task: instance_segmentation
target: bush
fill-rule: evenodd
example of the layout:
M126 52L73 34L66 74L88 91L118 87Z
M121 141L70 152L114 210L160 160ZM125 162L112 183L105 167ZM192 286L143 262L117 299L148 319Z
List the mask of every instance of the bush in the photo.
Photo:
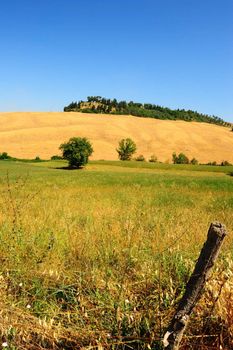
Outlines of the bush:
M146 161L145 157L142 155L140 155L136 157L135 160L138 161Z
M222 161L220 165L223 166L231 166L232 164L226 160L224 161Z
M175 152L172 155L173 163L176 164L189 164L189 160L187 156L183 153L181 153L177 156Z
M133 155L136 151L136 146L135 142L131 139L129 138L125 138L127 139L122 139L119 143L118 149L115 150L118 152L118 156L120 160L131 160L131 159Z
M53 157L52 155L50 159L53 160L62 160L63 159L62 156L57 155L53 155Z
M195 165L199 164L198 163L198 160L194 158L190 161L190 164Z
M152 154L150 160L149 158L149 162L156 163L158 160L156 155Z
M13 158L7 154L9 153L5 152L2 152L4 153L0 153L0 160L5 160Z
M217 162L215 161L211 162L209 162L205 165L216 166L217 166Z
M61 144L59 148L62 152L63 158L67 160L69 162L69 166L72 168L80 168L82 167L88 163L89 156L93 153L93 149L91 144L89 140L86 138L77 137L73 137L66 143Z

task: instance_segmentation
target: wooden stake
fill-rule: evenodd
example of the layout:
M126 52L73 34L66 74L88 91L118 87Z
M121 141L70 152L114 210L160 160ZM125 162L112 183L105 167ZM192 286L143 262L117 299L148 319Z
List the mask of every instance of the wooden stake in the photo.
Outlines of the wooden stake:
M185 292L178 306L178 308L168 328L163 340L164 348L167 350L178 350L182 337L187 325L192 311L197 302L200 298L205 284L209 276L215 261L216 260L224 238L227 234L225 226L218 222L213 222L210 226L207 237L207 239L202 249L194 270L187 284Z

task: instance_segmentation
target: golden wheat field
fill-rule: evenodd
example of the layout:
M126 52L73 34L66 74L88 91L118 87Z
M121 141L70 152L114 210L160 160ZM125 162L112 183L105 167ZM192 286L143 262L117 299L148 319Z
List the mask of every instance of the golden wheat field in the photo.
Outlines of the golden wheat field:
M120 139L128 137L132 138L137 144L137 154L142 154L148 159L153 153L162 161L171 161L171 156L173 152L184 152L190 158L195 157L202 163L213 161L219 162L226 160L233 163L233 134L229 128L204 123L192 122L163 120L159 120L129 116L102 115L100 114L87 114L71 112L16 112L14 113L0 113L0 152L6 151L12 156L20 158L33 158L37 156L47 159L54 155L59 153L58 147L63 142L67 140L71 137L78 136L89 138L93 144L94 152L92 159L99 160L97 159L113 160L117 159L117 155L116 148Z

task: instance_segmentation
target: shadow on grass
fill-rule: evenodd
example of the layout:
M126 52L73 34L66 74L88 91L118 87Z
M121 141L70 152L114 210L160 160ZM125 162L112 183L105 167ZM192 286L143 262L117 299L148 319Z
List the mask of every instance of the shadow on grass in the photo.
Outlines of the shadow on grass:
M82 170L85 168L83 167L74 167L67 166L63 167L55 167L52 169L63 170Z

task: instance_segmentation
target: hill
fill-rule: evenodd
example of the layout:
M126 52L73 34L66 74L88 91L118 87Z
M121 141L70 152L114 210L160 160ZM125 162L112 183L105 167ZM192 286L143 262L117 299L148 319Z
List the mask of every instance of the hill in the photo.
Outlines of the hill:
M12 156L20 158L33 158L37 156L47 159L54 155L59 153L58 148L60 144L73 136L84 136L89 138L93 144L94 148L94 153L92 159L104 159L112 160L117 159L117 153L115 150L121 138L130 137L135 141L138 147L138 154L142 154L148 159L153 153L162 161L171 160L171 156L173 152L183 152L191 158L195 157L201 162L218 161L227 160L233 164L233 132L228 128L211 124L204 123L166 120L160 120L148 118L138 118L131 116L120 116L101 114L86 114L75 112L19 112L17 113L0 113L0 153L6 151Z
M68 106L64 107L64 111L67 112L72 111L86 113L98 113L124 115L131 115L141 117L151 118L165 120L178 120L193 121L204 122L219 125L227 126L231 126L231 124L216 116L212 116L205 114L200 113L196 111L180 109L173 110L169 108L149 103L138 103L131 101L130 102L124 101L117 101L117 99L107 99L100 96L88 96L87 101L71 102Z

